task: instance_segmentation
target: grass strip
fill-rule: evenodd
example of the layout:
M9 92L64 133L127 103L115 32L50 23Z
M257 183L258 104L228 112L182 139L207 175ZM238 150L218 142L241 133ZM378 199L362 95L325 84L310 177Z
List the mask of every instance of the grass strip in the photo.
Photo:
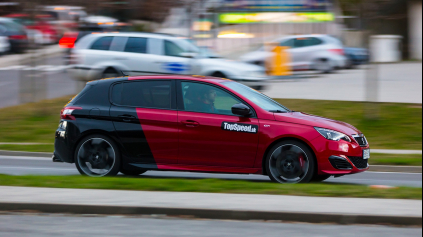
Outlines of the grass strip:
M385 154L372 154L371 158L369 161L370 165L382 165L401 166L422 166L422 155L405 155Z
M296 111L300 111L350 123L362 131L367 137L373 149L397 149L422 150L422 107L409 104L387 103L378 103L379 119L369 119L365 118L365 112L368 107L368 103L358 102L334 101L308 100L287 99L278 99L279 102L291 109ZM0 109L0 142L23 142L54 143L54 133L59 123L61 110L71 96L67 97L22 105ZM40 147L35 147L33 151L51 152L50 148L41 149ZM22 146L21 149L31 150Z
M46 152L53 153L54 151L54 145L52 144L50 145L0 145L0 150L12 151L31 152Z
M285 184L285 185L267 182L234 181L230 180L202 179L162 179L143 177L141 176L136 178L118 177L93 178L81 176L18 176L0 175L0 186L7 186L39 187L58 188L92 189L115 190L159 191L184 192L223 193L248 194L292 195L299 196L340 197L367 198L398 199L407 199L422 200L422 188L414 188L402 187L394 189L376 189L366 186L357 185L325 184Z

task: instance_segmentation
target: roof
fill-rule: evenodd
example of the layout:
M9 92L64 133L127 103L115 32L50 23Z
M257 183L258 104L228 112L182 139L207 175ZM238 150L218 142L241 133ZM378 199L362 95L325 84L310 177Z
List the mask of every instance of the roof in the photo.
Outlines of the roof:
M131 80L138 80L165 79L182 80L186 80L205 81L212 81L218 83L222 82L227 81L227 79L217 78L216 77L200 76L195 75L191 76L173 75L156 75L152 76L138 76L128 77L130 81Z
M177 36L169 35L170 34L152 33L146 33L128 32L113 32L109 33L105 32L104 33L100 32L101 33L97 33L94 35L103 36L114 36L133 37L152 37L162 39L173 39L178 38ZM183 38L185 37L181 37L179 38Z

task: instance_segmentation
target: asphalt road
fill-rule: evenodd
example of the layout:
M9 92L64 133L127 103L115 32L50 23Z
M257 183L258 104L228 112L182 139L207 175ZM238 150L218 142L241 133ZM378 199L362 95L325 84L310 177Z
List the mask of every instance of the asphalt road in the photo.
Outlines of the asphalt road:
M39 175L79 175L74 164L54 163L49 159L44 158L24 157L14 157L0 156L0 174L17 175L28 175L32 174ZM378 185L399 186L422 187L422 174L392 173L387 173L367 172L363 173L339 178L332 178L327 181L329 183L355 184L364 185ZM270 180L267 176L255 175L218 174L201 173L181 172L150 171L139 177L142 178L176 178L199 179L206 179L210 178L232 180L243 180L259 182L270 182Z
M355 236L366 237L377 237L381 236L388 237L413 237L422 236L422 228L402 228L379 226L352 226L330 225L297 224L283 223L259 222L220 221L181 219L157 219L142 217L102 216L93 217L56 215L24 215L0 215L0 236L39 237L57 236L70 237L90 236L113 237L140 236L157 237L161 236L172 237L238 237L242 236L246 237L261 236L279 236L302 237L306 236L321 237L351 237Z

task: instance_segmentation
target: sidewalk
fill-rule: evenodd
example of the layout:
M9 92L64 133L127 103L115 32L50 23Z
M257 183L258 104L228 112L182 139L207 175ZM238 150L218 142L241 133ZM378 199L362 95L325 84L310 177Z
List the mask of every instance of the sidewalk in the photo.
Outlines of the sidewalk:
M268 195L224 194L165 192L152 192L101 190L62 189L40 188L7 187L0 186L0 211L17 211L28 210L55 213L98 214L118 215L127 214L186 216L214 219L253 220L273 220L321 223L358 224L379 224L412 225L422 226L422 201L414 200L369 199L349 198L304 197L290 196Z

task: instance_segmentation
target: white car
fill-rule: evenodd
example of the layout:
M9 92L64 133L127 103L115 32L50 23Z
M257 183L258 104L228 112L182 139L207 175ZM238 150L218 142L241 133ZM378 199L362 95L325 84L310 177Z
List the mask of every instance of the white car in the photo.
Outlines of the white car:
M6 52L10 51L10 44L7 36L5 36L0 33L0 55L3 54L8 53Z
M345 68L347 65L347 59L344 52L344 47L341 41L333 37L326 35L298 35L296 36L291 36L276 40L272 43L291 48L288 51L291 57L291 63L290 65L294 71L311 70L316 70L323 73L329 73L338 68ZM241 61L248 63L259 65L265 65L265 63L273 54L270 52L265 50L265 47L261 47L259 50L245 54L241 57Z
M80 80L86 81L104 78L120 76L124 73L128 75L180 74L183 75L195 75L212 76L231 79L252 87L256 89L263 89L268 78L263 67L240 62L236 62L211 55L208 51L200 49L189 40L162 34L140 33L94 33L84 37L77 42L70 56L70 62L73 66L69 70L74 77Z

